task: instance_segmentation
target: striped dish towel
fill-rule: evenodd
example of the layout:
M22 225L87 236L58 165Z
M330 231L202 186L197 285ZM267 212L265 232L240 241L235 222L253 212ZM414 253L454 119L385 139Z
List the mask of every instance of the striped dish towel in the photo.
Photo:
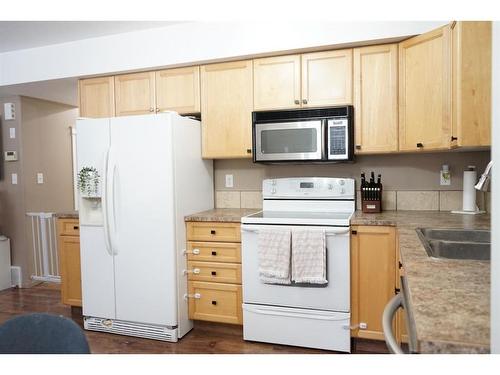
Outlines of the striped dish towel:
M326 276L326 245L325 230L292 229L292 280L297 283L325 284L328 283Z
M275 284L291 284L290 275L291 238L291 232L289 229L278 228L274 229L265 229L259 230L258 239L259 277L262 283Z

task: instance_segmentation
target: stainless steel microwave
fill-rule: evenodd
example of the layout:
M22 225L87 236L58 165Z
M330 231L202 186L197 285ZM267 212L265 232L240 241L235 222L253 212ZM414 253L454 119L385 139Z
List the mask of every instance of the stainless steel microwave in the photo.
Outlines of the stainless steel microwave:
M342 106L340 107L332 107L312 109L302 109L271 111L259 111L253 112L252 127L253 161L264 163L299 162L333 162L352 161L354 157L354 151L353 106Z

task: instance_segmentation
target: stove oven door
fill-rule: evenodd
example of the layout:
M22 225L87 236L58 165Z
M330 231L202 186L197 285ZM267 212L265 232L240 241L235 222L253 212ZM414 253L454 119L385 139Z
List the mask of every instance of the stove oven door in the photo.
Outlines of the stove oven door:
M326 247L327 277L328 283L324 285L304 284L279 285L275 284L266 284L260 281L259 277L258 244L258 231L264 228L268 229L280 227L305 229L303 225L299 227L279 225L258 225L242 224L241 228L242 234L242 266L243 300L246 304L266 305L343 312L350 312L350 254L349 227L337 227L307 226L312 230L324 230L326 234Z

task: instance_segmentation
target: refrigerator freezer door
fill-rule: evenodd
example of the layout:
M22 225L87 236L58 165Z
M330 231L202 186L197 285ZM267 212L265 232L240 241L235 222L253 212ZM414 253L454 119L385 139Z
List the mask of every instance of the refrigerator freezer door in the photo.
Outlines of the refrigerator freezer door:
M114 273L113 268L113 258L106 249L104 233L103 227L93 226L80 226L80 240L82 292L83 315L111 319L115 319Z
M173 189L172 148L172 125L169 116L160 116L149 115L111 118L111 144L109 160L109 194L110 208L108 214L114 253L116 306L116 319L136 322L175 326L177 322L176 264Z

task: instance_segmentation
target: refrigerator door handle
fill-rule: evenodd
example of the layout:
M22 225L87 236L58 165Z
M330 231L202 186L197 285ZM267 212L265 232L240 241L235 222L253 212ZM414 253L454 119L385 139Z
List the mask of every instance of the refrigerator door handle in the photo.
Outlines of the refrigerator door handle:
M111 256L113 255L110 235L108 215L108 196L107 192L108 178L108 174L109 158L110 150L108 149L105 154L103 171L104 171L103 181L102 196L102 200L101 204L102 206L103 224L105 240L105 246L107 251Z
M110 246L111 250L111 255L117 254L115 236L116 231L115 208L115 180L116 164L113 150L114 149L110 148L109 155L109 159L106 174L106 190L107 188L106 195L107 201L108 203L106 209L106 216Z
M116 255L118 254L117 242L118 228L118 216L117 211L119 207L117 203L120 201L119 191L119 186L120 176L118 166L115 162L112 169L112 199L111 197L112 205L112 213L111 211L112 221L113 225L112 226L113 230L110 232L113 246L113 254Z

